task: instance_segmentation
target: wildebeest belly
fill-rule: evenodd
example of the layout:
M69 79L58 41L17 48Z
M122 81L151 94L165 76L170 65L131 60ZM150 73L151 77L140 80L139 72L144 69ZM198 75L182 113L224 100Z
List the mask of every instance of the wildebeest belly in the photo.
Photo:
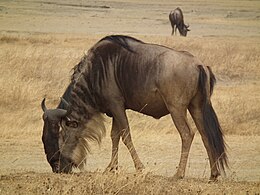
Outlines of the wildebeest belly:
M132 96L131 100L129 99L126 100L126 109L130 109L146 115L151 116L157 119L158 119L168 114L169 114L169 112L160 94L156 91L152 92L142 92L136 93Z

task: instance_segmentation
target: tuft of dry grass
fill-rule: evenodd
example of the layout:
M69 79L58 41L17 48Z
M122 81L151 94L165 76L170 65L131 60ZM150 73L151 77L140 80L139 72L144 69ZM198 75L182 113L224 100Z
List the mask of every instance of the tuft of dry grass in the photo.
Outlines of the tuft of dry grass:
M111 194L115 195L122 194L194 194L224 194L228 193L237 194L257 194L259 191L259 187L257 183L237 182L232 182L228 183L224 181L213 184L208 184L207 180L195 179L188 179L180 181L176 181L171 178L167 178L160 176L148 174L103 174L99 172L90 172L75 174L69 176L63 175L36 174L32 172L25 175L15 174L7 176L2 176L1 179L0 186L2 186L1 191L6 194L10 194L7 192L17 193L21 192L28 194L40 194L43 192L47 194L73 194L77 193L84 194ZM26 186L22 185L26 182Z

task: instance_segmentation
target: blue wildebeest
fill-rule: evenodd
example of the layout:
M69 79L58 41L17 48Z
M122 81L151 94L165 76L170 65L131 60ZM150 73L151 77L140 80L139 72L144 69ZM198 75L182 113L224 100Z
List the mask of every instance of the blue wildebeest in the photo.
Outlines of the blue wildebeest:
M180 178L184 177L190 147L195 134L189 126L187 118L188 109L201 136L209 158L211 173L210 179L215 180L227 167L226 147L222 131L210 100L215 82L215 78L210 68L206 66L190 53L183 51L178 51L159 45L145 43L132 37L117 35L105 37L95 44L74 68L70 83L62 97L62 100L56 109L47 109L44 98L42 104L44 125L42 138L47 159L52 168L53 172L71 172L73 167L80 167L84 165L89 147L89 140L100 141L105 132L102 117L103 112L112 118L112 128L111 132L112 146L112 158L106 170L112 171L118 168L118 146L121 137L131 155L136 169L141 171L144 167L139 158L132 142L129 125L125 110L130 109L159 119L169 113L180 134L182 142L180 162L175 177Z
M189 26L190 25L185 25L184 20L183 14L181 9L179 7L177 8L173 11L171 11L169 15L169 19L171 23L172 29L172 36L175 32L176 35L176 30L178 29L181 36L186 36L188 31L190 31Z

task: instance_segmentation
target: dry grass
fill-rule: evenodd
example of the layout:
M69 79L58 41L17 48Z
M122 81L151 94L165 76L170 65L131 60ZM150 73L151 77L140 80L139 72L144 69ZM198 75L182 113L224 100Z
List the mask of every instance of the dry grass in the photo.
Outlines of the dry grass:
M232 194L257 194L259 191L259 187L256 183L238 182L233 182L231 184L224 181L213 184L208 184L206 180L196 179L191 179L180 181L176 181L170 178L148 174L131 174L127 173L111 174L103 174L99 172L75 174L69 176L65 175L59 175L39 174L29 173L25 175L20 175L16 174L1 177L2 191L4 193L8 195L11 189L12 194L23 192L27 194L40 194L44 191L44 194L75 194L79 193L86 194L112 194L114 195L121 194L176 194L230 194L232 189ZM16 185L9 186L13 180ZM26 187L22 184L27 183Z

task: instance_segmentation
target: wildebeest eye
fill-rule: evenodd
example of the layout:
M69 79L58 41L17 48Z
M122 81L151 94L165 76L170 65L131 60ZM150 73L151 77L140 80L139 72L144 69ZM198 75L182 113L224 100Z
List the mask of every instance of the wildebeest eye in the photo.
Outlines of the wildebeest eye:
M78 122L74 121L66 121L66 125L69 127L73 128L77 128L78 126Z

